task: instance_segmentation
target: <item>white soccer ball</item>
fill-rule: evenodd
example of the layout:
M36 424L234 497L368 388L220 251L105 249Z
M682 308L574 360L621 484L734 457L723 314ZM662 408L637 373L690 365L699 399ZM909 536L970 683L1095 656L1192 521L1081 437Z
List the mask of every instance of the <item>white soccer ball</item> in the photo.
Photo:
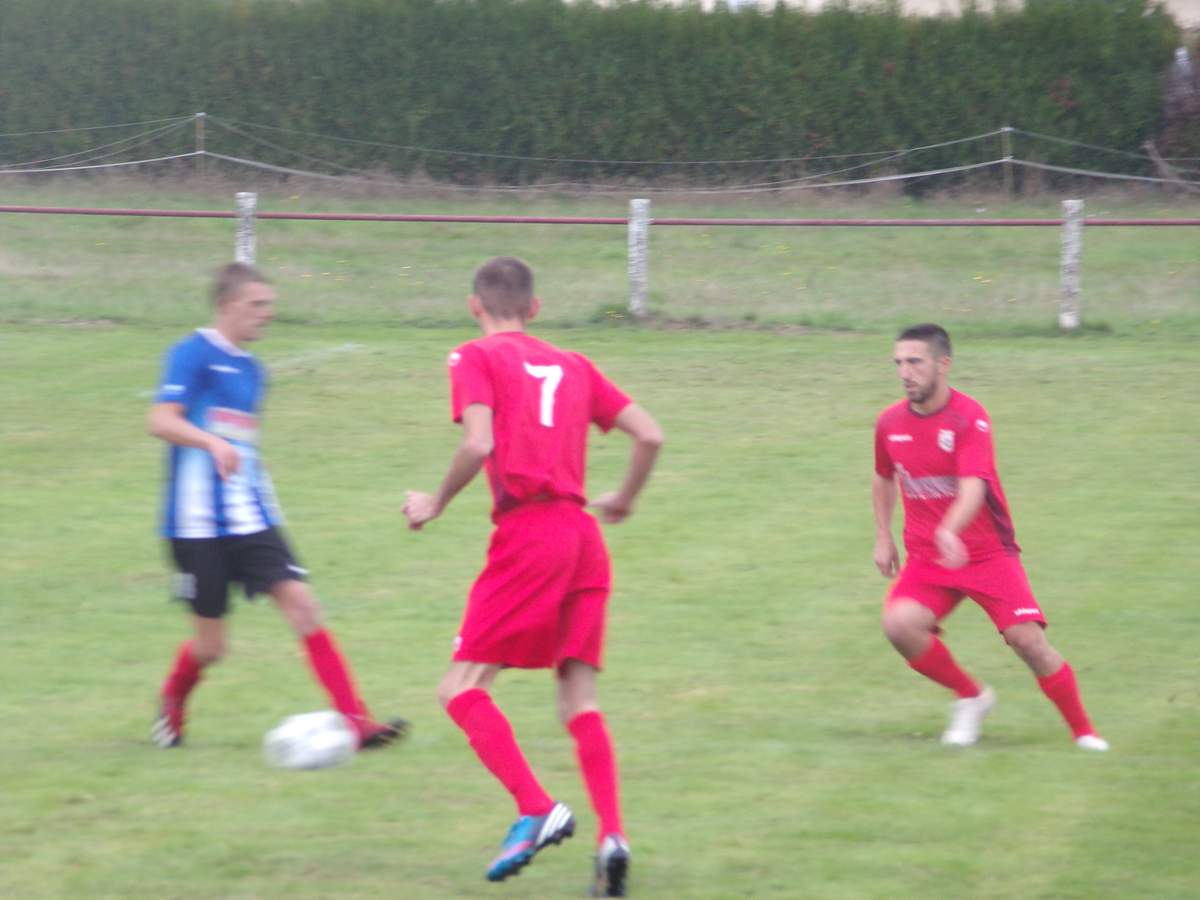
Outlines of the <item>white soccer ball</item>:
M353 758L357 750L357 737L343 716L335 711L321 711L286 717L280 724L265 735L263 747L265 758L270 765L291 769L318 769L339 765Z

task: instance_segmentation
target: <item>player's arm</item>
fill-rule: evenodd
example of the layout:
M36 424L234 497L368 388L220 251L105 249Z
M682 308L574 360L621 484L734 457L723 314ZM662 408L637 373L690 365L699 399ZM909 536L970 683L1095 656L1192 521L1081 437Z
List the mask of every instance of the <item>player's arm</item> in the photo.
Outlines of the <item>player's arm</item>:
M452 458L449 469L436 496L413 491L408 492L403 510L411 529L418 530L426 523L438 517L453 498L472 481L494 449L493 414L492 408L482 404L471 404L462 411L463 437Z
M203 449L212 456L219 476L224 480L239 470L240 454L230 443L218 436L198 427L187 420L183 403L160 402L152 405L148 417L148 431L153 436L175 445Z
M664 441L663 431L654 418L643 408L631 403L624 408L613 421L613 426L631 436L633 443L630 460L620 489L596 498L590 505L600 510L604 521L617 524L632 514L635 500L645 485L653 468Z
M876 529L876 538L874 554L874 562L884 577L892 577L897 574L899 567L899 557L897 548L892 535L891 525L898 494L898 490L895 477L886 478L877 472L873 474L872 489L872 497Z
M968 555L964 544L959 535L974 519L982 507L987 494L987 482L981 477L959 477L958 482L958 492L956 498L946 512L934 535L941 557L938 562L947 568L960 568L968 562Z

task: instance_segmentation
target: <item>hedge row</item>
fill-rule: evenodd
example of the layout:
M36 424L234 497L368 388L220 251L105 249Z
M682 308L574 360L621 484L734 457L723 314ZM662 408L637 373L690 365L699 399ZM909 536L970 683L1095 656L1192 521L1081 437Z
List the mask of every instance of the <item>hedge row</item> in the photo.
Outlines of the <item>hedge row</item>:
M9 133L158 118L203 110L224 119L414 147L463 151L443 154L324 140L247 128L256 137L337 164L471 183L639 176L712 181L795 174L826 163L683 167L551 162L466 155L471 153L576 160L740 160L839 154L916 146L994 129L1004 124L1133 152L1163 128L1163 73L1181 36L1173 20L1150 0L1028 0L1023 8L936 18L905 18L888 2L867 12L837 6L815 14L781 6L762 12L622 2L612 6L541 0L201 0L5 0L0 6L0 131ZM76 133L0 138L0 163L51 157L92 146L111 133ZM1055 163L1144 171L1137 161L1051 144L1018 141L1018 155ZM310 160L214 126L209 149L302 168L318 167ZM894 162L893 170L912 171L999 156L999 140L988 147L955 145ZM173 148L191 149L191 132L175 134Z

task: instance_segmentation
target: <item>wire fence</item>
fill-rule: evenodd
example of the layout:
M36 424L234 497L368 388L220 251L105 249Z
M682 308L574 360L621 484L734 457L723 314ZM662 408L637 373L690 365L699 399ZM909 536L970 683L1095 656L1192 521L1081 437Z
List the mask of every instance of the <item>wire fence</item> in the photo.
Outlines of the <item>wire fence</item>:
M80 150L44 157L20 158L0 163L0 176L29 176L128 169L188 161L197 168L218 164L236 171L254 170L282 177L403 188L412 185L421 159L487 159L556 166L577 176L509 184L458 184L451 180L437 181L438 190L495 193L629 194L754 195L918 182L977 172L1002 172L1006 188L1012 190L1013 173L1019 169L1075 179L1147 184L1200 192L1200 159L1133 152L1007 126L987 132L907 148L838 154L746 159L692 160L655 160L552 158L417 146L323 134L198 114L173 118L77 128L0 134L0 156L24 138L77 132L88 135L105 131L141 129L116 140L101 141ZM338 162L335 151L318 155L293 144L325 143L332 151L341 145L365 146L408 156L402 167L371 170ZM1143 174L1045 162L1036 150L1041 143L1083 150L1091 157L1110 155L1142 165ZM953 165L920 165L922 158L961 144L978 146L981 159ZM605 173L618 169L629 174L619 181L606 180ZM1013 152L1017 137L1029 148L1027 157ZM236 147L258 148L267 159L236 151ZM774 174L788 169L804 172L780 178Z

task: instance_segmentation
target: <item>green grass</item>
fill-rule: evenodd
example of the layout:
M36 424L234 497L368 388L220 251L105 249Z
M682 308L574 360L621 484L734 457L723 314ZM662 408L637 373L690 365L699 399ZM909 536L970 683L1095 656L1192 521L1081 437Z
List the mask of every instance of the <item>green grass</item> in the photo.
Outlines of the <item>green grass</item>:
M996 334L1052 333L1058 316L1060 234L1055 228L860 229L667 227L652 228L650 242L650 307L657 317L671 321L749 326L804 325L823 329L892 330L916 317L941 319L961 331ZM261 221L258 260L277 279L289 300L284 315L294 321L327 324L455 324L473 267L488 256L515 252L528 258L540 275L539 290L549 302L544 321L567 326L610 320L627 306L626 233L621 226L410 224ZM79 317L127 322L186 324L204 301L198 288L216 261L231 256L234 226L229 220L105 218L0 214L0 321L14 322ZM1200 269L1196 228L1087 229L1082 267L1084 317L1089 327L1130 332L1185 329L1200 333ZM1019 217L1059 215L1058 200L1047 198L1017 203L900 200L852 201L807 197L737 202L655 200L652 211L659 216ZM583 215L625 215L626 202L617 198L504 197L493 199L341 196L267 185L260 188L262 210ZM10 186L7 203L230 209L234 187L188 189L119 181L95 185ZM1196 217L1197 203L1099 198L1088 202L1089 215L1135 217Z
M996 687L1001 699L979 747L952 753L938 745L948 697L907 670L877 629L883 582L873 570L869 486L873 416L898 395L890 365L889 312L858 317L859 294L847 289L841 310L854 331L547 328L545 337L586 352L663 420L669 444L637 516L607 532L617 568L602 699L618 745L637 897L1003 898L1193 897L1200 872L1191 847L1200 828L1196 648L1200 644L1197 441L1200 359L1190 312L1168 329L1130 310L1113 333L1018 337L1002 314L961 324L954 382L989 406L1001 467L1034 588L1050 615L1052 640L1074 664L1094 719L1115 748L1104 757L1077 752L1053 709L980 612L969 605L949 619L947 641L967 667ZM488 534L486 489L477 482L426 532L407 533L398 512L404 489L434 487L454 445L442 363L447 349L474 333L462 318L455 327L383 327L391 299L372 296L335 314L328 306L346 284L304 295L304 279L287 280L281 309L308 323L279 322L258 350L275 371L264 446L298 548L370 703L415 720L410 743L324 773L275 772L261 762L260 736L285 715L324 705L282 620L263 604L236 603L231 656L197 690L186 750L162 754L146 740L154 693L187 622L167 600L167 575L154 527L161 451L142 426L161 351L204 314L200 278L227 245L227 224L169 222L136 227L158 250L91 250L123 241L124 225L32 218L2 221L5 260L54 257L87 292L52 278L34 308L10 312L35 276L5 277L0 475L0 897L573 897L587 886L593 820L543 673L507 673L495 692L548 788L575 808L582 833L506 886L486 886L481 874L513 811L432 697ZM451 250L415 229L406 232L446 268L426 315L395 314L395 325L454 320L472 262L510 247L493 232L472 232ZM554 265L601 267L560 232L520 231L521 252L541 263L546 300L589 313L598 285L573 293ZM620 437L595 441L589 484L602 491L619 476L627 450ZM344 248L348 267L382 267L386 244L359 225L365 245ZM288 240L328 251L296 224ZM707 275L733 281L720 254ZM931 253L949 239L926 237Z

